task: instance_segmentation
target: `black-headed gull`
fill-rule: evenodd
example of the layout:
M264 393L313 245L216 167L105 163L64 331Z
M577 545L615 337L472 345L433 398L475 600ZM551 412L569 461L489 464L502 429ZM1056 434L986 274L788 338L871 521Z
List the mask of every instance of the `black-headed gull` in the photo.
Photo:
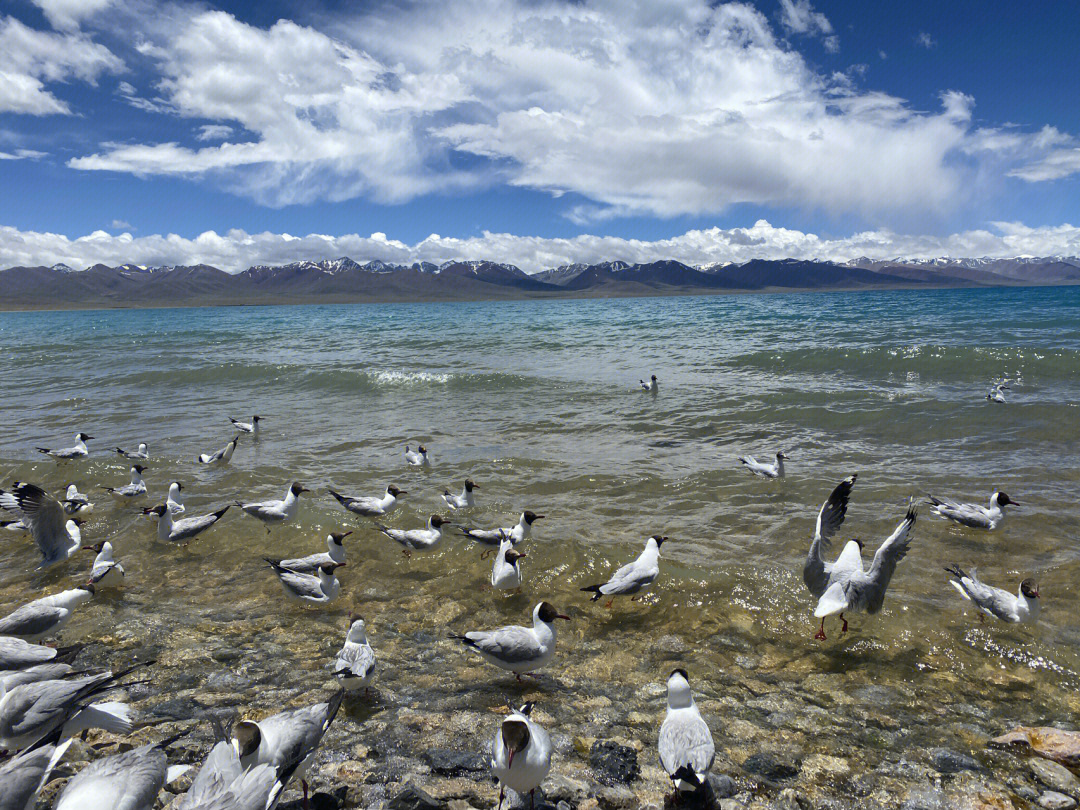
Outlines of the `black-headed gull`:
M226 512L231 506L227 505L218 511L205 515L178 519L174 519L173 514L165 504L160 504L143 510L143 514L156 516L158 524L157 529L157 538L163 542L184 542L189 541L216 523Z
M974 567L969 575L954 564L944 569L952 576L949 581L964 598L971 601L985 614L1004 621L1014 623L1033 622L1038 618L1041 606L1039 588L1034 579L1026 578L1020 584L1017 595L1003 589L985 584L978 579Z
M339 691L329 701L298 709L289 710L255 722L247 720L236 723L232 730L232 743L242 765L246 770L263 764L279 768L295 765L294 776L301 779L304 807L308 808L308 786L305 777L324 735L332 723L340 707L345 692Z
M282 567L296 572L314 575L321 566L347 562L343 540L353 532L331 532L327 537L327 551L306 556L300 558L284 559L278 561Z
M506 787L522 795L528 792L532 804L535 789L539 787L550 771L553 748L548 733L538 724L530 719L533 703L529 702L511 712L502 722L492 741L491 750L491 773L500 785L498 810L501 810Z
M771 464L757 461L755 457L751 455L747 455L738 457L738 461L744 465L751 473L763 477L774 479L785 477L785 472L784 461L790 458L784 451L778 451L775 455L775 462Z
M496 589L510 590L520 587L522 582L522 576L520 568L520 559L527 556L525 552L516 551L508 536L502 541L496 555L491 576L491 586Z
M321 566L315 575L301 573L285 568L276 560L265 558L266 562L273 568L284 591L292 599L308 605L325 605L337 598L340 591L340 584L335 574L337 568L344 567L347 563L334 563Z
M426 446L421 444L416 451L412 451L408 445L405 448L405 458L407 463L411 466L430 466Z
M147 488L144 480L142 474L145 470L144 466L136 464L130 468L130 483L120 487L115 487L104 486L103 488L110 493L116 496L126 498L133 498L140 497L146 494Z
M377 523L378 530L404 547L403 552L406 556L410 556L411 551L421 551L433 549L442 539L442 528L447 522L441 515L434 514L429 517L425 529L402 530L389 528Z
M113 588L122 586L125 574L123 566L113 558L113 545L108 541L102 541L90 549L97 552L88 581L97 588Z
M477 529L463 526L459 527L464 535L475 541L485 545L498 547L505 537L509 537L512 544L516 545L531 536L533 525L536 520L544 519L545 515L539 515L529 510L525 510L521 515L517 524L512 527L488 529Z
M81 520L77 518L68 519L61 504L37 485L15 482L11 491L0 490L0 504L3 508L18 511L23 517L42 555L42 561L37 568L42 569L69 558L78 551L82 544Z
M63 503L64 512L70 518L76 518L85 520L93 514L94 507L86 495L80 492L75 484L70 484L67 488Z
M996 529L1004 517L1006 505L1019 505L1004 492L996 491L991 495L988 507L967 503L960 503L950 500L928 495L931 511L940 517L967 527L988 530Z
M33 748L29 749L0 765L0 810L27 810L34 807L37 794L48 780L53 770L63 756L72 741L66 740L58 745L53 741L45 741Z
M237 429L244 433L251 433L255 437L259 436L261 417L255 414L250 423L244 423L230 417L229 420Z
M857 478L857 474L852 474L835 487L819 511L813 539L803 569L803 579L808 589L815 598L820 598L829 585L833 564L824 560L822 553L830 548L831 540L844 521L852 490Z
M0 671L14 671L45 664L56 659L58 654L55 648L35 644L4 634L0 634Z
M231 460L237 446L239 439L239 433L232 440L221 449L213 453L209 454L204 453L197 456L197 462L203 464L220 466L228 464Z
M70 619L75 609L93 598L96 589L91 583L56 594L39 598L21 606L0 620L0 635L10 636L32 642L57 634Z
M886 539L878 549L869 570L864 572L862 560L862 543L858 540L850 540L833 566L831 577L832 582L818 601L814 614L816 618L823 618L838 613L843 623L842 632L847 631L847 622L843 615L846 612L865 612L873 615L881 610L886 593L897 564L906 556L912 536L912 531L918 514L913 502L909 502L907 513L892 535Z
M173 481L170 485L169 491L165 502L168 509L174 516L185 513L184 499L182 493L183 487L179 482Z
M484 660L502 669L514 673L520 682L521 674L531 672L546 665L554 655L556 644L556 632L553 624L556 619L569 620L569 616L562 614L549 602L540 602L533 610L533 627L507 626L488 631L471 631L459 636L452 636L480 655Z
M54 806L54 810L153 810L158 794L164 786L168 769L166 747L185 735L185 731L158 742L96 759L88 764L66 783Z
M654 535L647 540L645 548L635 560L619 568L606 583L584 587L580 590L594 593L590 601L597 601L603 596L613 597L606 603L609 608L615 596L622 595L632 595L632 600L638 599L636 595L649 588L659 575L659 548L669 538L659 535Z
M93 439L94 437L81 432L75 435L75 445L71 447L61 449L35 448L41 453L46 454L51 456L59 461L64 461L83 458L88 455L87 441Z
M149 458L147 445L144 443L139 443L136 451L126 451L119 447L115 447L114 449L116 453L125 458L133 460L145 460Z
M350 622L345 641L333 664L333 674L345 691L355 691L363 688L366 692L374 674L376 663L375 655L368 641L366 633L366 624L363 618L350 616Z
M329 493L348 511L364 517L374 517L385 516L398 507L400 498L408 492L400 489L396 485L390 484L381 498L366 496L355 496L343 495L332 489L328 489Z
M671 780L676 796L682 791L693 791L705 784L715 758L715 747L711 731L701 715L695 703L688 680L688 675L684 669L674 669L667 680L667 713L660 730L658 745L661 763Z
M170 806L171 810L272 810L299 762L295 762L279 768L266 764L245 768L241 764L231 739L218 742L207 757L202 767L192 781L191 787Z
M298 482L292 482L283 499L248 503L236 501L236 505L240 507L245 513L263 522L269 533L271 525L279 525L290 522L294 519L298 508L298 498L301 493L310 491Z
M656 375L652 374L648 383L644 380L639 380L640 386L643 391L656 393L658 390L658 381Z
M1007 380L1005 380L995 385L986 395L986 400L995 403L1002 404L1006 404L1006 399L1003 393L1004 390L1011 390Z
M480 488L470 479L465 479L463 490L460 495L454 495L448 489L444 491L442 498L450 509L456 510L472 508L475 506L474 489Z

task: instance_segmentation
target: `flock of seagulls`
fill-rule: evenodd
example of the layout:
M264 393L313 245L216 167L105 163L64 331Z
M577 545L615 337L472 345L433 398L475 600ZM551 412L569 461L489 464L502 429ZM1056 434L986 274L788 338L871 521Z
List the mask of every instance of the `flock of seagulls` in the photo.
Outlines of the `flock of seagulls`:
M0 765L0 808L27 808L65 753L72 736L92 727L124 735L133 729L132 711L124 702L102 700L109 692L131 685L130 673L153 662L140 662L118 671L90 672L73 669L69 654L37 643L60 634L78 608L93 599L98 589L123 588L125 572L109 540L84 548L96 554L86 584L29 601L0 619L0 746L10 757ZM217 741L177 807L207 810L273 810L290 780L299 778L308 807L306 774L347 693L368 692L377 666L364 619L350 614L344 645L327 667L341 688L330 701L214 729ZM895 570L909 551L918 514L914 501L865 567L862 540L849 539L834 561L825 558L844 521L857 476L851 474L837 485L820 508L802 575L821 623L814 638L825 640L825 618L837 614L847 632L846 613L879 613ZM396 511L407 491L391 483L381 496L330 494L344 510L400 545L404 556L436 548L449 529L495 553L490 583L497 591L522 589L523 544L544 515L525 509L514 525L482 529L432 513L422 528L391 528L378 521ZM166 751L182 734L91 762L68 782L54 806L60 810L93 810L116 807L151 810L163 785L175 778ZM18 516L0 526L30 534L41 553L40 569L71 559L84 545L80 526L95 510L88 497L71 484L59 500L34 483L16 482L7 490L0 489L0 510ZM659 732L658 754L676 795L705 785L716 755L712 732L695 704L686 669L672 670L667 681L667 713ZM548 601L536 603L531 624L475 629L453 636L470 653L521 680L550 664L556 654L558 622L571 620ZM551 770L552 746L548 733L531 716L533 703L511 709L494 733L490 770L500 784L499 810L506 788L531 796ZM335 571L347 565L345 541L353 531L335 531L326 536L326 550L291 559L264 558L288 599L316 608L334 602L342 590ZM987 584L953 564L946 569L950 585L985 616L1008 622L1031 622L1039 615L1039 587L1033 579L1023 579L1016 594ZM648 538L639 557L617 569L605 582L581 588L594 601L626 596L639 600L660 577L660 549L669 538L659 534ZM205 515L186 517L182 483L173 481L163 502L141 510L157 522L157 541L186 544L221 521L231 504ZM995 530L1013 501L1003 492L994 492L987 507L928 496L933 514L970 529ZM301 495L311 490L293 481L279 500L234 503L244 514L261 522L269 532L296 519ZM134 460L128 485L102 488L122 502L147 496L143 462L151 459L146 443L134 451L114 450L122 458ZM247 423L229 419L238 433L218 452L198 455L199 464L228 465L243 434L260 437L260 416ZM770 465L746 454L737 459L752 475L783 480L788 455L780 449ZM450 511L463 514L476 507L476 482L466 479L459 495L445 489L441 497ZM74 446L57 450L37 448L63 464L87 457L90 435L79 432ZM430 468L431 460L424 444L404 447L407 466ZM655 395L659 384L654 374L640 388Z

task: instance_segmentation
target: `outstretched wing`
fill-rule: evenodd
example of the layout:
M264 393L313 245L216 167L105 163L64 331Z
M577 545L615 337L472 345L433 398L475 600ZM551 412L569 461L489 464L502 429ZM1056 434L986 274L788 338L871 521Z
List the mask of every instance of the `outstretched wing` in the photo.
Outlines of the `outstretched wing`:
M890 537L881 545L876 553L872 564L866 576L868 588L867 597L867 613L876 613L881 607L888 586L897 564L906 556L913 534L913 530L917 517L917 511L913 500L909 500L908 510L904 518Z
M30 524L32 535L46 561L66 558L69 541L66 529L66 517L61 504L38 486L31 484L21 484L14 491L19 510L23 513Z

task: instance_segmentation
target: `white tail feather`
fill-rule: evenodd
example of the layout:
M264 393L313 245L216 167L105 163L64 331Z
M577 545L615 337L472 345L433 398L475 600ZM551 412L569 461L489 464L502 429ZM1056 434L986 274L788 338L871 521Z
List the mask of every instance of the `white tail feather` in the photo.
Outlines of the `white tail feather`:
M848 603L841 583L836 582L825 591L818 603L814 613L814 618L822 618L833 614L842 612L848 609Z
M64 730L64 736L73 736L86 729L96 728L118 734L125 734L130 733L133 727L132 710L130 706L124 703L116 702L103 702L88 706L71 717L65 725Z

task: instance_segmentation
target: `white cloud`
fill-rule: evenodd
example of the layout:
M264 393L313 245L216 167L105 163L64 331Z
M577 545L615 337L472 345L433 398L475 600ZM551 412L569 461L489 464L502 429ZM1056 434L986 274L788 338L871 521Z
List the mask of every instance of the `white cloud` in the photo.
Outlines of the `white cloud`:
M915 38L915 43L921 47L928 49L935 47L937 43L927 32L920 32Z
M757 258L807 258L842 261L863 256L872 258L1007 257L1022 255L1080 255L1080 227L1069 225L1035 228L1018 223L996 222L991 230L972 230L945 236L905 235L885 230L865 231L842 238L826 238L792 229L778 228L762 220L747 228L693 230L669 239L649 241L590 235L567 238L549 238L493 233L462 239L433 235L411 245L379 233L366 237L355 234L336 236L313 234L302 236L232 230L222 234L210 231L191 239L172 234L136 237L129 233L113 235L101 230L73 240L63 235L0 227L0 267L64 263L77 269L97 264L188 265L206 263L235 273L255 264L275 264L349 256L360 262L376 259L398 263L480 258L511 263L529 272L565 264L619 259L634 263L672 258L695 266Z
M814 10L809 0L780 0L781 10L781 23L789 32L808 35L822 35L826 50L834 53L839 50L839 42L838 37L834 35L832 25L824 14Z
M0 21L0 53L4 54L0 67L0 112L21 113L34 115L67 114L71 112L67 104L55 96L46 88L46 84L74 79L92 84L104 73L115 73L124 69L124 63L106 48L81 34L60 34L32 29L12 17L2 17Z
M231 136L234 131L232 127L225 125L205 125L200 127L196 138L201 141L218 140L222 140Z
M35 150L19 148L13 152L8 152L0 151L0 160L35 160L46 156L47 153Z
M138 230L132 225L125 220L115 219L111 223L110 227L115 230L130 231Z
M32 0L42 11L53 27L59 30L69 31L78 29L81 21L96 14L113 4L113 0Z
M571 216L641 214L668 216L717 212L739 203L810 208L834 213L939 212L957 207L974 186L967 165L957 157L971 130L971 99L947 92L937 112L914 111L902 99L857 87L850 74L821 75L775 35L765 16L748 5L691 0L510 3L503 0L420 1L408 4L372 4L352 19L334 19L334 36L284 20L262 30L219 11L199 13L148 33L138 50L158 63L162 100L178 114L251 135L193 149L178 138L166 143L102 143L96 152L69 161L74 169L201 177L270 205L366 197L383 203L504 182L553 194L576 193L592 201ZM831 24L804 0L787 0L781 10L789 29L830 36Z

